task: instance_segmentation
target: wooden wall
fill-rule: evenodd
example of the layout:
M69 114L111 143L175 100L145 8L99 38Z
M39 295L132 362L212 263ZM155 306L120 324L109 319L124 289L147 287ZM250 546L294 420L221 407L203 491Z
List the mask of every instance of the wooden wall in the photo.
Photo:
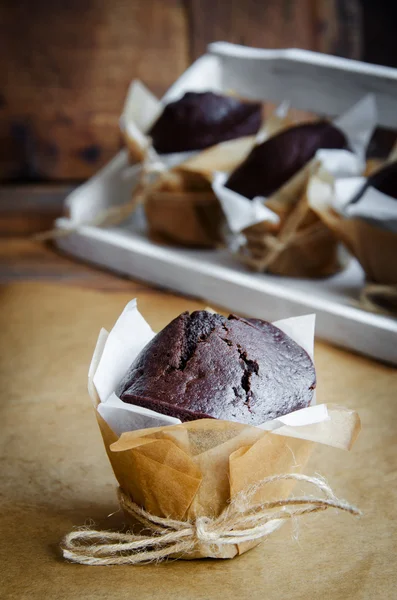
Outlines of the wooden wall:
M4 181L74 181L86 178L112 157L120 146L118 119L129 82L136 77L141 78L156 94L162 94L193 60L203 53L208 43L215 40L225 40L260 47L301 47L354 58L362 57L362 11L358 0L3 0L0 4L0 54L2 61L0 72L0 179Z

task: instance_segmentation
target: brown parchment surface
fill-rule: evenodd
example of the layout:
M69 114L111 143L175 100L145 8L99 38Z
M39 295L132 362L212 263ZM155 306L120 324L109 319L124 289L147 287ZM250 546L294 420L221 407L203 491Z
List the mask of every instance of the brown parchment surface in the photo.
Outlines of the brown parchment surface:
M110 328L130 297L126 294L109 294L38 284L20 284L2 288L0 298L1 356L0 453L0 598L50 598L119 599L184 598L196 600L224 597L231 599L307 599L319 597L326 599L393 598L397 581L396 569L397 433L397 370L321 343L316 346L319 401L341 404L359 411L364 429L351 453L317 445L305 472L325 474L337 494L358 505L365 513L360 520L331 511L301 520L297 531L288 523L255 549L231 561L179 561L157 566L121 567L87 567L63 562L58 547L62 535L91 518L102 528L117 528L124 521L120 512L106 517L117 509L114 478L86 390L87 369L100 327ZM203 308L205 304L147 290L139 295L140 311L157 330L183 310Z
M369 282L390 285L397 285L397 263L396 259L397 247L397 236L394 232L383 229L358 218L344 218L330 208L317 208L317 213L329 229L341 240L360 263L365 272Z

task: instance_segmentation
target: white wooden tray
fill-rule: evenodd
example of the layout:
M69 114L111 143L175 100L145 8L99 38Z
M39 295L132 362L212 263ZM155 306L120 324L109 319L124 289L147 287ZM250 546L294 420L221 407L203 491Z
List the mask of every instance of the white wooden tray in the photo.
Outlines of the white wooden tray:
M319 281L285 278L248 272L224 251L204 250L190 250L160 246L151 242L139 231L133 232L131 226L104 230L92 227L82 227L80 231L57 240L60 248L87 261L109 268L114 271L204 300L238 313L273 321L283 318L315 312L317 316L316 333L320 338L378 359L397 364L397 320L364 311L357 307L357 301L363 282L363 271L354 259L346 270L331 278ZM58 227L69 227L69 220L58 220Z
M136 219L117 228L101 229L83 225L93 214L113 204L128 201L136 181L134 169L128 173L126 152L121 152L107 167L69 196L66 203L70 218L57 220L57 226L62 229L79 228L68 236L57 238L57 246L72 255L121 273L222 306L231 311L273 321L285 317L313 312L317 313L317 334L320 338L378 359L397 364L397 320L360 310L357 301L363 282L363 271L354 259L344 272L326 280L303 280L251 273L241 266L224 251L202 251L160 246L148 241ZM333 116L342 112L369 92L376 94L380 125L397 129L397 70L299 50L258 50L222 43L209 45L208 53L196 61L169 90L164 99L169 100L188 90L216 89L220 91L230 89L249 97L277 102L288 99L293 107Z

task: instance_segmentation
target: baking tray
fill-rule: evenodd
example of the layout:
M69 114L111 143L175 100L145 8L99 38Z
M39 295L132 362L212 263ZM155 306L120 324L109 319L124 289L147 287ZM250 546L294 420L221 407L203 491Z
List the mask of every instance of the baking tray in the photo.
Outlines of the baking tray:
M256 317L272 320L313 312L317 313L317 336L338 345L393 364L397 364L397 319L364 311L357 305L364 278L363 271L354 259L341 274L324 280L306 280L251 273L222 250L193 250L157 245L146 238L139 214L119 227L105 229L84 225L93 215L110 206L116 197L118 204L127 201L137 180L137 169L129 167L127 153L122 151L100 172L65 199L69 218L57 219L57 228L73 230L69 235L57 237L56 244L65 252L120 273L222 306L229 310ZM260 50L224 43L216 43L209 46L207 54L196 61L169 90L164 98L167 102L179 96L186 90L206 90L210 80L212 89L223 91L232 89L246 97L277 102L287 99L293 107L331 116L341 113L369 92L375 93L381 126L397 129L397 70L300 50Z

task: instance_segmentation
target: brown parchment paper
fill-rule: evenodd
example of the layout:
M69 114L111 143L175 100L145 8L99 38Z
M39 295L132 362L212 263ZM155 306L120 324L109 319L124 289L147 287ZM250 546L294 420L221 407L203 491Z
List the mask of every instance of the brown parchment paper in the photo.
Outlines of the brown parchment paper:
M169 172L160 178L153 187L143 191L143 203L148 226L149 236L156 241L194 247L214 247L220 244L222 240L222 234L223 214L217 199L212 191L210 183L205 177L179 170L174 172Z
M372 283L385 284L397 284L397 234L358 218L345 218L334 210L328 200L322 197L322 191L317 186L324 184L329 185L332 190L332 177L321 171L313 175L310 185L312 190L310 194L310 205L322 221L359 261L365 272L368 281ZM315 192L319 189L319 195Z
M118 441L114 441L114 434L100 417L99 423L110 461L121 487L140 505L153 514L180 520L191 519L201 516L217 517L226 506L230 498L267 476L285 473L300 473L305 466L313 446L312 442L279 436L237 423L207 419L170 427L145 430L123 434ZM196 551L182 558L231 558L248 550L259 542L217 548L204 544ZM288 497L294 486L292 481L281 481L255 495L256 501Z
M359 520L332 511L300 521L297 531L288 523L255 549L231 561L176 561L165 565L137 567L85 567L63 562L58 547L60 538L78 524L93 518L98 527L118 529L124 519L118 510L113 473L103 449L103 443L86 393L86 373L100 325L112 328L115 314L119 314L136 289L127 294L107 294L40 284L19 284L1 289L0 325L1 329L0 375L2 386L0 409L1 494L0 499L0 559L1 597L8 599L102 599L126 600L134 597L140 600L185 598L189 600L205 600L224 596L231 600L275 598L302 600L318 597L335 600L393 598L397 579L395 565L397 530L395 518L397 458L396 448L397 414L395 403L397 388L397 373L394 369L321 343L316 344L316 362L319 394L324 401L344 404L360 412L363 430L353 451L349 453L318 445L306 469L310 473L323 472L326 464L328 479L337 494L350 500L363 510L364 516ZM184 310L204 308L205 304L139 287L140 307L146 319L157 329Z
M265 271L273 274L292 277L319 278L330 276L341 270L342 265L338 251L338 239L332 230L316 213L309 205L306 190L310 176L317 167L315 160L311 161L277 192L267 200L266 205L280 217L280 223L278 227L266 222L258 223L247 228L243 232L247 241L240 248L237 256L252 269L261 272Z
M279 216L279 225L265 221L257 223L243 230L245 240L236 252L235 243L231 244L232 252L253 270L291 277L320 278L332 275L339 271L343 266L338 253L338 237L335 232L317 212L312 210L307 201L307 186L322 162L325 169L327 164L332 168L333 160L323 158L313 157L288 181L279 189L265 200L265 205ZM358 154L365 152L367 143L366 136L370 134L376 119L376 113L372 98L369 95L334 123L344 132L355 155L355 170L361 170ZM223 203L227 202L226 194ZM340 164L337 171L341 171Z
M331 209L322 210L318 213L321 217L324 223L332 230L358 260L366 273L367 279L371 282L385 284L397 284L397 234L380 228L370 224L360 219L345 219L336 213Z

